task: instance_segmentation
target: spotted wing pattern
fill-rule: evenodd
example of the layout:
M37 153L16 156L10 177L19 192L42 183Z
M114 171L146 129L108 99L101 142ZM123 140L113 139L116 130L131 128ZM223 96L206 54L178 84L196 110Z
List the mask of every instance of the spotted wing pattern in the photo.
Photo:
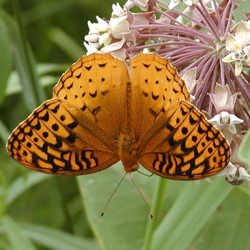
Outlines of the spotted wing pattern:
M61 99L53 99L45 102L32 113L29 118L20 124L14 131L9 139L7 148L12 157L17 161L29 168L39 171L52 174L61 174L72 175L93 173L99 171L112 165L119 160L115 153L115 149L112 144L112 140L93 122L81 115L81 110L80 110L65 100Z
M17 161L29 168L46 173L71 175L88 174L99 171L111 166L121 159L127 172L135 171L138 162L149 171L165 178L184 180L190 180L206 178L219 172L227 165L230 159L230 148L222 133L206 120L203 114L190 103L190 96L183 81L179 77L176 69L172 67L169 61L154 54L140 54L131 60L131 66L129 71L124 62L114 57L110 54L94 54L87 56L83 56L64 73L55 87L53 93L53 99L46 101L13 131L8 140L7 149L10 155Z
M64 73L54 89L53 99L44 103L38 108L23 122L15 129L9 138L7 145L7 149L10 155L16 160L25 166L43 172L70 175L86 174L99 171L112 165L119 160L117 153L117 141L122 125L126 116L126 84L128 80L128 71L126 65L120 60L113 57L109 54L104 55L96 54L88 56L83 56Z
M178 101L170 107L145 135L140 146L140 157L139 162L147 169L152 172L165 178L182 180L199 179L205 178L213 175L219 172L228 164L230 157L230 151L229 146L222 134L212 124L208 122L203 114L191 104L185 101Z
M139 139L150 127L152 127L155 121L160 118L163 113L175 102L181 100L190 100L190 95L184 83L180 78L175 68L173 68L168 60L160 57L155 54L140 54L132 59L131 65L132 85L132 113L131 122L134 126L133 131L135 138Z
M126 93L127 83L129 80L128 70L124 62L115 58L110 54L94 54L81 57L76 63L71 66L67 72L63 74L57 85L55 86L52 97L65 99L81 110L84 115L94 122L107 133L110 137L114 138L118 137L126 116Z

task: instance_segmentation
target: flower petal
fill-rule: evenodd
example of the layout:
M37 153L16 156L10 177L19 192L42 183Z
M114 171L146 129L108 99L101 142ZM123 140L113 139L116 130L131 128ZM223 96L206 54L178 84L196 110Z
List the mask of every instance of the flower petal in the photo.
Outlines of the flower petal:
M236 60L236 57L234 52L233 52L229 54L222 59L222 61L227 63L232 62Z
M109 24L105 21L99 17L97 15L96 18L98 22L99 23L93 23L93 25L98 32L106 32L108 30L109 26Z
M241 21L238 26L235 34L235 38L238 43L240 43L241 47L244 47L248 43L250 38L250 34L247 23L243 21Z
M117 20L112 19L112 23L110 23L112 36L117 39L122 39L123 36L130 33L131 32L129 28L129 23L125 20L123 20L119 18L117 18Z
M238 124L243 123L243 120L239 118L235 115L234 114L230 114L230 124Z
M169 9L172 9L176 7L180 2L180 0L171 0L169 4Z
M90 34L92 35L87 35L83 38L88 42L98 42L99 38L100 37L96 34Z
M182 75L181 79L184 80L184 81L189 92L192 93L193 90L197 82L196 79L196 68L193 68L187 71Z
M228 33L226 40L226 49L229 51L233 51L233 46L236 40L234 36L232 34Z
M124 37L122 40L118 42L112 43L109 45L102 48L101 51L102 53L106 53L111 52L116 50L121 49L126 40Z
M87 22L89 29L89 34L98 34L98 32L93 24L89 21Z
M240 61L235 61L235 76L239 76L241 74L243 67L243 63Z
M244 167L240 167L239 170L239 178L237 179L248 181L250 181L250 176L247 171Z
M112 39L108 33L106 33L102 34L99 38L99 43L100 45L104 44L107 45L105 44L109 45L111 43Z
M124 11L121 7L119 3L115 4L112 5L112 11L113 9L111 16L113 17L111 18L122 16L120 15L124 14Z
M93 53L98 52L98 50L94 47L85 42L84 41L84 45L87 50L87 53L85 54L89 55Z

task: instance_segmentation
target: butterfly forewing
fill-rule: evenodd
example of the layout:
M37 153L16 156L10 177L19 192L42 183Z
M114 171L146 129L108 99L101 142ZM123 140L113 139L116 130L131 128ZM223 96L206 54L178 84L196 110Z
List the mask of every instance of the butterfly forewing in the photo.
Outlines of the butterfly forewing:
M54 89L53 98L61 98L66 100L71 103L82 111L84 115L94 122L108 134L113 138L118 137L123 123L126 116L126 89L129 78L127 68L123 61L115 58L110 54L94 54L82 57L63 75Z
M176 70L170 64L168 60L160 57L155 54L140 54L131 60L132 87L132 111L133 117L131 118L133 121L136 138L140 138L154 123L172 104L179 100L185 100L189 101L190 97L184 82L180 79Z

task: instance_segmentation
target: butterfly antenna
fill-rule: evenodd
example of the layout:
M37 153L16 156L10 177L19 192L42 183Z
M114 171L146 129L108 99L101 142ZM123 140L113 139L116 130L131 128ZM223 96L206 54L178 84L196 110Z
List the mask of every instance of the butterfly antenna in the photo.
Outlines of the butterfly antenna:
M149 214L151 219L154 220L154 217L151 212L149 208L149 206L144 197L140 190L137 186L132 177L131 174L129 174L132 182L140 194L144 201L147 207L148 211Z
M101 214L101 216L102 218L108 205L115 193L124 179L128 172L126 172L118 184L110 197L105 206Z

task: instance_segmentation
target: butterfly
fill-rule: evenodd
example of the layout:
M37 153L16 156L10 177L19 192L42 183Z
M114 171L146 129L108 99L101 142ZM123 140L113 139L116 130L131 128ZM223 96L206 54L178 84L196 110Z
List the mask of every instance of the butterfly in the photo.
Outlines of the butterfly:
M132 172L137 170L140 164L149 171L164 178L179 180L195 180L205 178L216 174L226 167L230 159L230 149L226 140L220 131L216 129L194 105L190 103L190 95L183 80L180 79L176 70L167 59L160 57L156 54L146 54L142 53L131 59L130 68L126 66L125 62L108 54L94 54L83 56L63 74L53 91L53 98L43 103L24 121L17 126L8 139L7 148L8 153L18 162L28 168L49 174L70 175L81 175L94 173L106 169L121 160L126 172Z

